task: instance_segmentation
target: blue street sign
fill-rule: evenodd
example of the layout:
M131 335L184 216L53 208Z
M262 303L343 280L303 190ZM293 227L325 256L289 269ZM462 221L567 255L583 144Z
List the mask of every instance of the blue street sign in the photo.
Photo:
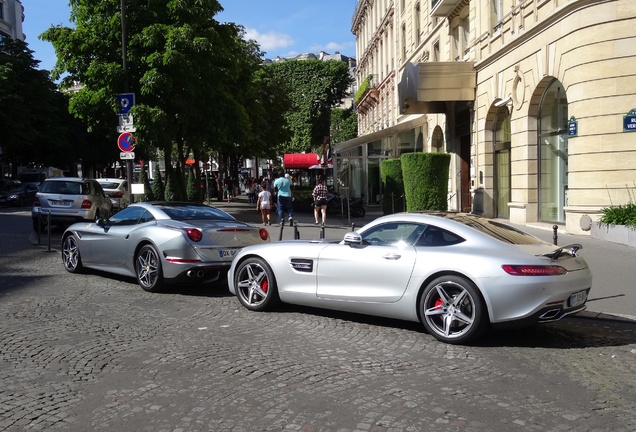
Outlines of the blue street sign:
M577 136L578 134L578 123L575 117L573 115L568 122L568 136Z
M628 114L624 116L624 120L623 129L624 132L636 132L636 109L632 109Z
M123 93L121 94L117 94L116 96L118 103L117 107L118 107L117 115L128 114L130 110L135 104L135 93Z

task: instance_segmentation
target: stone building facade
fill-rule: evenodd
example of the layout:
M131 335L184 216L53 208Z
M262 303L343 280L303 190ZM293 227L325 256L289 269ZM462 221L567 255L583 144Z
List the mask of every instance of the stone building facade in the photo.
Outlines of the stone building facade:
M522 224L541 222L563 225L568 233L586 234L605 206L629 203L636 195L636 90L636 4L627 0L358 0L351 24L357 41L357 84L364 92L356 99L360 136L335 147L338 182L356 195L364 193L371 205L383 198L379 169L381 160L416 151L444 151L452 154L448 194L449 210L469 211Z

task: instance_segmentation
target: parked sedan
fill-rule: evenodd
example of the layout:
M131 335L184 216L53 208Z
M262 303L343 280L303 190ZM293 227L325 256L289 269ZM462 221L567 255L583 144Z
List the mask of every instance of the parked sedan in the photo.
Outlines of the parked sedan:
M461 213L400 213L379 218L355 232L346 233L342 241L308 241L298 240L246 247L236 256L228 274L229 289L248 310L261 311L269 309L280 302L421 322L429 333L441 341L454 344L467 343L481 336L489 326L520 326L553 321L584 310L592 280L592 273L584 259L578 255L581 245L554 246L524 232L494 220Z
M111 199L113 210L118 211L128 206L129 202L128 181L124 179L100 178L97 179L107 196Z
M239 221L232 216L219 209L207 205L179 202L134 203L108 218L92 223L75 223L65 231L62 238L62 256L64 267L68 272L77 273L89 268L135 278L143 289L150 292L160 291L168 284L191 283L209 283L224 279L234 256L245 246L270 242L269 232Z
M37 231L44 228L47 222L53 225L63 225L67 226L73 223L81 221L96 221L103 217L108 217L112 211L112 203L96 180L76 177L56 177L46 179L40 186L33 203L32 214L33 229Z
M9 205L21 207L27 204L30 205L33 203L35 196L38 190L38 186L28 183L22 183L16 180L6 184L0 192L0 205Z

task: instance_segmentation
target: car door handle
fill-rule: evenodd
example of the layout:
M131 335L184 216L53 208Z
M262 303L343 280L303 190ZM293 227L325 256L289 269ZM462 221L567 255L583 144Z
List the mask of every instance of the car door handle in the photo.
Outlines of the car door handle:
M397 254L388 254L381 257L388 260L396 260L401 258L401 255Z

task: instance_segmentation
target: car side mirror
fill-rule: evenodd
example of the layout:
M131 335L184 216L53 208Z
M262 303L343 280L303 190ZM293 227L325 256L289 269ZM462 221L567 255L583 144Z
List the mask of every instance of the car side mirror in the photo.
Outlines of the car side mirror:
M97 226L102 227L102 228L106 226L107 226L107 220L102 218L101 218L96 221Z
M363 242L360 234L356 232L349 232L344 235L344 236L343 240L344 244L353 245L362 245Z

